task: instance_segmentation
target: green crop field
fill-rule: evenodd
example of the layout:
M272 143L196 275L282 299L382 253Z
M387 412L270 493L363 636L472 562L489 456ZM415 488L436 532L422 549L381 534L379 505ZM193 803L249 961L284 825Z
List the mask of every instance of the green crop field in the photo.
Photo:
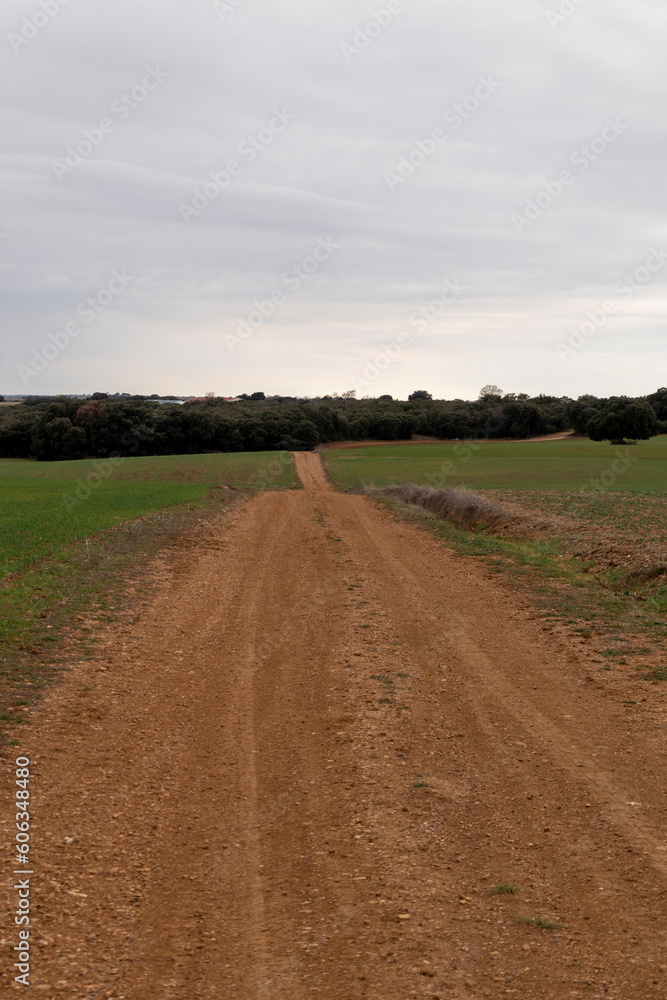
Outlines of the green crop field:
M335 488L343 489L373 484L377 487L406 482L439 488L465 486L473 489L554 490L578 491L583 489L649 492L667 492L667 436L663 435L647 442L627 447L616 447L583 439L519 443L489 442L478 445L464 442L456 444L413 444L330 449L322 454Z
M434 533L450 551L482 561L489 573L502 575L514 591L524 594L549 627L554 621L577 637L594 637L601 658L599 670L626 669L644 684L666 682L665 653L667 646L667 435L643 444L619 448L582 439L522 443L446 444L385 445L328 449L324 455L330 478L339 490L407 483L433 487L468 487L496 500L525 522L525 530L516 526L506 531L464 526L454 517L434 517L386 498L377 500L403 520Z
M0 579L60 550L69 543L127 520L158 510L200 500L211 487L222 484L237 488L286 488L292 483L291 456L285 452L261 452L118 459L116 466L100 461L40 462L6 459L0 461Z

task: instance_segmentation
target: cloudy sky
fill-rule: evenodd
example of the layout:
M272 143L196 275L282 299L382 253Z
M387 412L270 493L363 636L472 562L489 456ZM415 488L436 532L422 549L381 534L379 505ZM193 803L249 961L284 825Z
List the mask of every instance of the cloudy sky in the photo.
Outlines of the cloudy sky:
M664 176L667 9L661 0L309 0L4 0L0 13L3 110L0 215L0 393L116 391L231 395L245 390L313 396L356 388L358 396L428 389L438 397L474 398L486 382L514 392L569 394L644 394L667 382L665 359L667 232Z

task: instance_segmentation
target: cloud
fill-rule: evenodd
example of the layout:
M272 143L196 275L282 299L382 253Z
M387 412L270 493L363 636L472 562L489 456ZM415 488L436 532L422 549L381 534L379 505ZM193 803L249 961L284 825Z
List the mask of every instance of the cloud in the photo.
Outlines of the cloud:
M604 7L587 2L554 28L544 14L559 3L481 0L432 6L423 0L403 0L377 33L366 26L386 4L242 0L221 13L212 2L70 0L16 53L8 37L40 8L24 0L6 0L1 16L4 36L0 227L0 287L3 291L0 392L23 391L16 366L65 322L81 300L104 286L111 269L126 267L138 279L98 322L33 381L32 391L217 391L222 394L255 389L311 394L345 390L350 373L405 327L414 310L437 297L445 279L461 279L467 294L411 344L371 390L405 396L419 382L438 395L473 397L485 381L528 392L648 393L664 378L663 274L633 300L631 316L615 316L567 366L555 363L553 345L666 235L662 106L666 72L660 40L667 14L658 0L618 0ZM223 339L321 238L332 236L341 249L273 314L232 360ZM179 208L233 160L239 172L186 226ZM114 128L60 181L51 166L106 118ZM519 234L511 221L568 169L575 180ZM571 162L579 149L598 138L610 117L628 125L584 171ZM140 85L149 67L161 67L163 82L121 116L116 103ZM268 140L276 109L287 109L295 120ZM348 61L341 50L360 29L370 38ZM491 95L473 105L480 78L498 81ZM404 162L407 176L391 190L385 176ZM426 156L434 129L445 135Z

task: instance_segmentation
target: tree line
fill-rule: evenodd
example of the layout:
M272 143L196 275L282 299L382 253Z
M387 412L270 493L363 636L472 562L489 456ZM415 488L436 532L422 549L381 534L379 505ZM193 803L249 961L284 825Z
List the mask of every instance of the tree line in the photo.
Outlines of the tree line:
M406 400L395 400L389 395L358 400L351 396L304 399L277 396L266 398L262 392L246 394L233 404L214 398L178 404L159 404L156 398L138 396L117 398L100 392L87 399L64 397L36 397L0 411L0 457L49 460L200 453L275 450L310 450L318 445L340 441L409 440L414 436L464 440L522 439L573 429L596 440L635 440L667 432L667 387L642 398L616 397L601 399L588 394L575 399L545 395L503 394L488 386L476 401L432 399L426 390L417 390Z

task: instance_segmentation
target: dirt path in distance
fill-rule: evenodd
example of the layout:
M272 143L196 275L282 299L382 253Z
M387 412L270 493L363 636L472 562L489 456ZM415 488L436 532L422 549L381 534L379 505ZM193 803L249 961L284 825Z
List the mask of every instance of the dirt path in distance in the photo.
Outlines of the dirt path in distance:
M613 998L617 1000L665 1000L665 915L666 847L664 709L588 666L583 648L556 645L535 617L472 560L454 556L431 535L398 521L365 497L338 494L329 489L316 454L295 455L304 491L265 492L246 501L176 560L159 564L160 592L135 623L102 630L97 660L79 663L47 700L6 760L25 752L33 761L34 950L32 983L43 1000L410 1000ZM3 793L0 816L11 830L10 788ZM5 922L6 957L13 942L13 924ZM6 971L5 994L19 995Z
M331 450L361 448L376 446L401 445L410 445L417 446L424 445L465 443L468 439L427 439L416 440L378 440L333 442L320 446L319 450ZM574 431L570 430L526 439L501 439L491 438L483 442L488 444L501 443L535 443L549 441L559 441L574 437Z
M311 491L331 491L332 487L326 476L319 454L312 452L293 452L297 474L305 489Z

